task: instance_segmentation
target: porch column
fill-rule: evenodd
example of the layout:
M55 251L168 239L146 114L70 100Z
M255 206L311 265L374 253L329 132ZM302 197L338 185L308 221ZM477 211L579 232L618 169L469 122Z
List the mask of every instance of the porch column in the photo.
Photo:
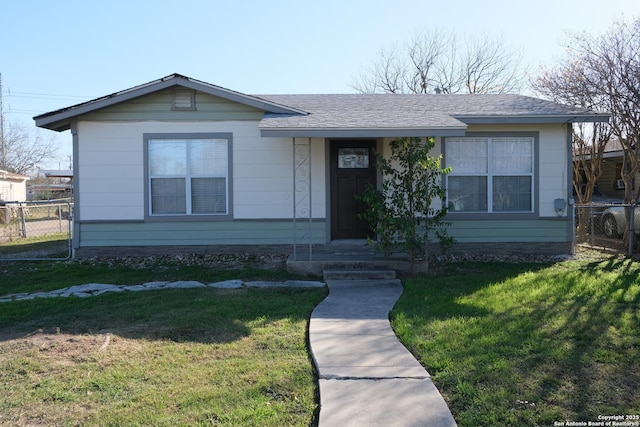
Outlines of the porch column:
M293 137L293 178L294 182L293 195L293 261L298 260L297 255L298 244L308 244L308 260L312 262L312 203L311 180L311 138L299 138Z

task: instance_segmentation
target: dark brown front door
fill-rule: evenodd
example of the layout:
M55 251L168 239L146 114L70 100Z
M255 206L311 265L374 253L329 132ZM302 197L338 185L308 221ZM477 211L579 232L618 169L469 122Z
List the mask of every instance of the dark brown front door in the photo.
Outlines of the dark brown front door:
M367 208L365 203L356 199L356 195L361 194L364 190L367 183L376 184L376 173L374 155L375 141L371 140L366 141L358 140L353 141L347 140L332 140L331 145L331 206L332 216L331 221L332 239L363 239L369 236L373 237L367 222L357 216Z

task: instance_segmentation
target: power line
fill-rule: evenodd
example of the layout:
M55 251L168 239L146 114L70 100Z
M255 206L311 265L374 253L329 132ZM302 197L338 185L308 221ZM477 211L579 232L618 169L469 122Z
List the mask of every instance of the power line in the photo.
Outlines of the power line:
M5 114L40 114L44 112L41 110L31 110L19 109L15 109L11 108L10 110L6 111L5 110Z
M75 95L59 94L40 93L34 92L30 92L10 91L10 95L29 95L44 96L63 97L84 98L91 98L88 96Z
M82 100L92 99L91 97L70 95L43 94L36 93L16 92L9 92L4 96L15 98L43 99L46 100L70 100L72 101L77 100L81 101Z
M0 88L0 96L3 96L7 98L20 98L44 100L55 101L65 101L77 103L87 101L96 98L92 96L82 95L58 94L37 92L17 91L12 91L11 89L2 87L4 88Z

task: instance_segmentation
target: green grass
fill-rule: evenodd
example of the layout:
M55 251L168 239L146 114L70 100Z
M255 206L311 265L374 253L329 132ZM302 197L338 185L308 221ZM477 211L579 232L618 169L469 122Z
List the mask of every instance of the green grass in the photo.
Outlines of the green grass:
M630 261L611 259L606 261L576 260L553 264L466 263L443 266L425 276L404 280L405 292L391 314L393 326L402 341L426 367L448 403L459 426L543 426L566 420L598 421L597 415L639 414L640 404L640 264Z
M218 290L209 288L101 295L93 298L41 299L0 304L0 425L310 425L317 410L317 392L306 342L306 326L312 309L324 298L327 290L263 289ZM393 326L401 340L429 370L460 426L545 426L561 420L598 421L598 415L638 414L640 399L640 263L612 258L605 260L584 259L548 264L473 263L436 265L428 275L402 279L406 289L391 315ZM107 262L10 262L0 264L0 294L51 290L83 283L137 284L156 280L196 280L207 282L230 279L284 280L290 277L283 270L226 270L209 263L206 257L190 257L179 261L168 258L119 260Z
M119 425L162 426L186 425L257 426L306 426L312 423L317 409L317 393L314 374L306 345L306 328L311 311L326 295L326 289L251 289L221 290L207 289L165 290L111 294L86 299L72 298L42 299L1 304L0 312L0 425ZM198 266L166 265L147 268L59 263L13 263L4 266L2 289L9 292L45 290L87 282L138 283L149 280L221 280L244 277L285 278L286 273L278 271L224 271Z
M69 256L69 237L67 233L57 233L25 238L17 238L13 241L3 242L0 246L0 256L4 255L21 254L26 258L30 257L47 258L65 258Z

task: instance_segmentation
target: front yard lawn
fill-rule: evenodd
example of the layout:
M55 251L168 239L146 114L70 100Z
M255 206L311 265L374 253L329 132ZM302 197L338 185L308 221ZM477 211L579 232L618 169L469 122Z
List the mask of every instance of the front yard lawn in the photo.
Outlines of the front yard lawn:
M640 415L640 263L612 258L607 260L574 260L551 264L474 263L445 265L434 269L429 275L404 280L405 292L392 312L392 324L401 341L412 351L428 370L447 401L459 426L545 426L567 421L599 422L599 416Z
M326 296L326 289L251 289L223 290L207 288L118 293L89 298L38 299L0 304L0 425L194 425L291 426L313 424L318 401L315 377L307 346L306 329L311 311ZM461 427L492 426L545 426L566 421L598 421L599 416L640 414L640 263L614 258L592 258L550 263L452 263L433 266L428 275L402 279L406 290L391 314L393 327L401 340L429 370ZM277 280L291 278L281 269L262 270L252 269L228 270L207 264L206 258L192 257L173 262L163 259L106 263L2 263L0 294L45 291L83 283L134 284L157 280L198 280L204 283L235 278Z
M311 310L326 296L326 289L241 289L227 290L203 288L114 293L83 299L74 297L0 303L0 425L29 425L174 426L178 425L263 426L308 426L313 422L317 404L317 391L313 369L306 345L306 331ZM201 265L181 267L174 265L138 268L119 265L82 265L62 263L1 264L4 282L0 286L0 294L55 289L76 284L93 282L131 284L155 280L189 280L214 281L232 278L285 278L287 273L270 271L218 271Z

